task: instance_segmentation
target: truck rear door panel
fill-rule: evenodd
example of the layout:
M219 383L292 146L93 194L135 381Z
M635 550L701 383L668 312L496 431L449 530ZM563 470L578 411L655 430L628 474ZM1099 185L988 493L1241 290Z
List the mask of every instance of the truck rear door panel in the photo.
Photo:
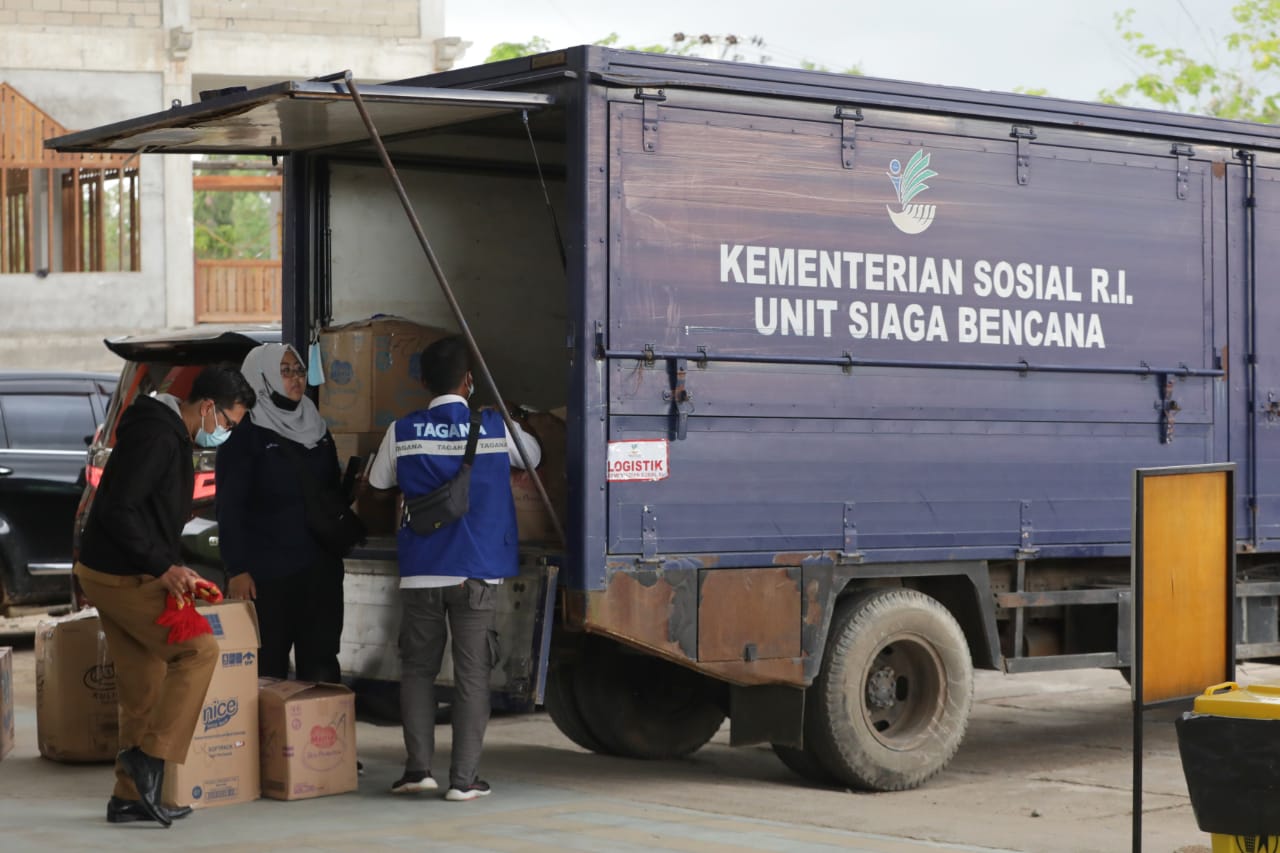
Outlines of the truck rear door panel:
M1248 460L1248 423L1251 419L1256 432L1255 472L1242 471L1237 480L1237 536L1252 539L1255 519L1248 505L1250 493L1257 490L1256 534L1261 548L1269 550L1264 540L1280 538L1280 344L1275 333L1280 327L1280 299L1275 290L1276 277L1280 274L1280 246L1273 237L1280 228L1280 176L1275 169L1257 168L1253 188L1255 203L1253 257L1256 294L1255 300L1256 411L1248 412L1248 384L1249 296L1247 287L1250 258L1245 224L1247 183L1245 170L1237 165L1229 169L1227 209L1232 212L1228 257L1231 268L1232 294L1231 329L1233 344L1230 379L1232 404L1232 458Z
M854 523L858 547L905 559L939 549L1014 549L1028 520L1037 544L1078 548L1129 541L1129 480L1135 467L1215 461L1214 378L1140 375L1145 367L1207 369L1214 367L1213 314L1223 309L1210 284L1208 164L1190 160L1184 199L1177 196L1177 159L1140 150L1099 151L1088 137L1035 146L1027 184L1017 180L1016 147L1007 127L987 138L940 133L924 118L916 131L877 126L874 113L857 127L852 169L842 167L841 122L747 116L661 104L646 150L640 105L615 101L610 117L611 183L608 350L613 353L708 353L705 367L689 358L684 384L692 396L685 437L669 443L669 477L657 482L609 482L609 551L630 554L642 550L646 523L658 553L839 549ZM667 360L613 357L607 375L611 441L672 437L671 371ZM890 178L910 168L928 156L926 188L907 203L934 205L933 220L917 234L900 231L889 213L903 209ZM837 359L846 354L880 363L842 371L840 366L717 362L714 356ZM998 263L1029 265L1030 295L997 293ZM1168 432L1157 409L1163 395L1176 401L1175 428ZM845 268L823 280L821 251ZM1050 340L1048 315L1065 331ZM1061 372L1009 370L1021 363ZM879 278L865 272L878 255ZM889 263L904 265L891 282Z

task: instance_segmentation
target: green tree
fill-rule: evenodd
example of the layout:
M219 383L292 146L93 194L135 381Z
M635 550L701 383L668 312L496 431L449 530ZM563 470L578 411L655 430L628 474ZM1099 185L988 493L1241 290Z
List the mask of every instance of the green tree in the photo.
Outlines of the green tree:
M760 36L742 37L732 34L715 35L706 33L695 35L678 32L673 34L669 43L644 45L620 44L620 35L613 33L592 43L596 45L652 53L704 56L710 58L771 64L774 59L766 53L767 44ZM526 42L505 42L495 45L484 62L493 62L545 52L551 49L549 42L540 36L535 36ZM799 66L808 70L830 71L827 67L803 59ZM851 65L841 73L859 75L863 73L857 65Z
M502 42L495 45L486 59L485 63L497 62L544 52L550 50L550 46L546 39L535 35L528 42Z
M271 257L274 234L273 193L257 191L202 190L194 192L194 240L196 257L203 259L265 259ZM263 170L233 169L221 173L233 175L248 175L261 174ZM211 157L207 159L233 159L225 157Z
M1269 123L1280 119L1280 0L1240 0L1232 8L1232 17L1237 29L1225 38L1224 47L1229 59L1221 61L1214 57L1198 57L1183 49L1161 47L1136 28L1134 10L1129 9L1114 16L1117 30L1144 69L1135 80L1099 94L1101 100L1108 103L1148 104L1174 110Z

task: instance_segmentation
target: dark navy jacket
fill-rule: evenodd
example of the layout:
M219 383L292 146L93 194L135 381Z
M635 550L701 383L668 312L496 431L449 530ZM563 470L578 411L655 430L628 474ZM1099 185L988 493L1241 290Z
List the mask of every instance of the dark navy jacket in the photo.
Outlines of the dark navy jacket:
M219 449L216 462L217 514L221 555L229 577L248 570L255 581L280 579L316 569L333 567L340 560L326 553L308 530L305 517L303 491L298 472L286 454L285 442L291 445L317 482L338 489L340 478L336 449L329 433L313 449L282 438L278 433L254 423L248 417Z

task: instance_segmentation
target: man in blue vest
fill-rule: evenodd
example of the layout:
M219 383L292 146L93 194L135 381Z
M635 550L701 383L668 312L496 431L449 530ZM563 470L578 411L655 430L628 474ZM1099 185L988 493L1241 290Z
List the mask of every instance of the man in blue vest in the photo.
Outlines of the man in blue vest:
M494 605L495 586L518 573L516 518L510 482L510 466L525 467L519 452L508 436L500 411L484 410L471 474L468 512L459 519L425 536L403 523L397 533L402 613L399 646L401 662L401 707L407 756L403 776L392 785L392 793L414 793L438 789L432 773L436 703L433 684L440 670L448 630L452 634L455 696L451 709L453 740L447 801L467 801L490 794L490 786L476 775L490 708L488 680L498 652ZM423 383L434 396L426 409L408 414L390 425L368 475L369 485L385 491L398 486L406 500L428 494L454 477L461 468L472 416L468 401L475 388L465 339L455 336L435 341L421 354ZM538 442L517 427L517 435L535 468L542 454Z

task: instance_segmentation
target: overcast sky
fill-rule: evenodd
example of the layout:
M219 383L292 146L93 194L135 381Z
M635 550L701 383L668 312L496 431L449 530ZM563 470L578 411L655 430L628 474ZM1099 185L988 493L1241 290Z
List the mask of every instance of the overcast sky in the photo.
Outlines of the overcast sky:
M544 37L553 48L593 42L615 31L623 44L669 43L672 33L761 36L773 64L797 66L806 59L838 71L855 64L871 76L1006 91L1019 87L1046 88L1054 96L1091 100L1100 91L1135 79L1139 68L1115 29L1113 14L1129 7L1136 9L1135 27L1163 46L1181 46L1199 58L1222 64L1228 58L1221 43L1236 27L1230 16L1232 0L857 0L652 0L625 3L602 0L452 0L446 4L446 33L473 43L458 66L482 63L496 43Z

